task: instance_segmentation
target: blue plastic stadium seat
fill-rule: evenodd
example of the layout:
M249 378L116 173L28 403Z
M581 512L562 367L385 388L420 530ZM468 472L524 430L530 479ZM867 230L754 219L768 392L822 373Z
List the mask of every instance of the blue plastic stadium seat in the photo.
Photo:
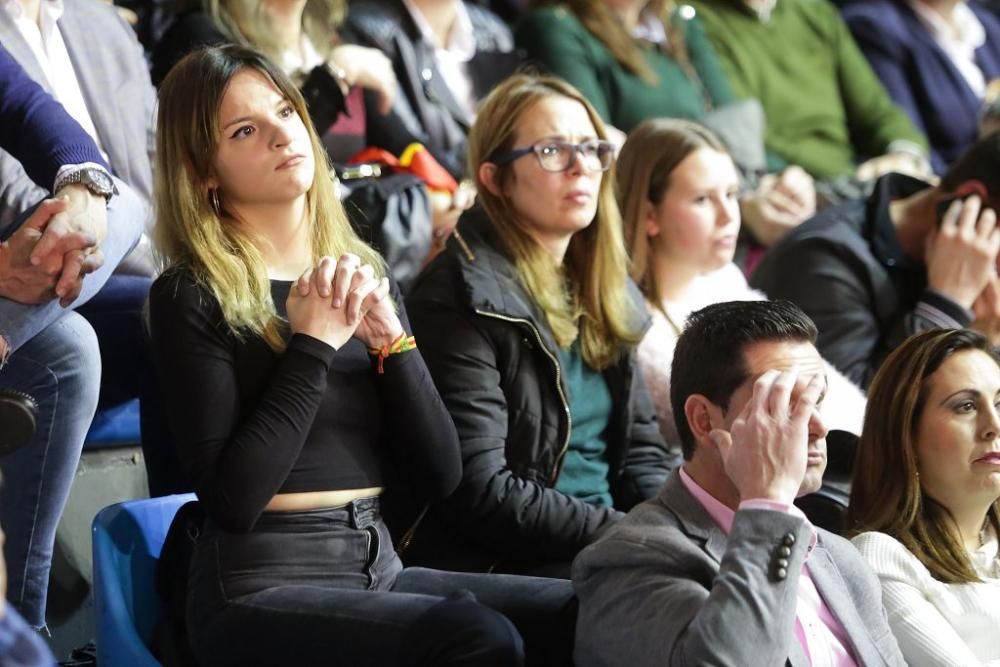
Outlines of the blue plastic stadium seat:
M194 498L193 493L124 502L104 508L96 516L92 524L94 592L97 626L97 662L103 667L160 667L148 648L154 629L165 613L165 606L156 591L155 568L167 532L175 514L181 505Z
M140 429L139 400L135 399L123 403L100 410L96 413L85 440L84 449L89 450L141 443Z

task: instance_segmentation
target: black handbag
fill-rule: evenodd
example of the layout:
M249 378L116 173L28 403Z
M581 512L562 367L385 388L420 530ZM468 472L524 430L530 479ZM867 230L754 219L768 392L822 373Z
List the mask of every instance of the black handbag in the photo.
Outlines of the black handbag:
M378 250L386 260L390 272L405 295L421 270L430 250L432 241L432 221L429 196L423 181L411 173L394 173L375 165L352 165L337 169L342 186L348 191L342 201L352 225L361 238Z

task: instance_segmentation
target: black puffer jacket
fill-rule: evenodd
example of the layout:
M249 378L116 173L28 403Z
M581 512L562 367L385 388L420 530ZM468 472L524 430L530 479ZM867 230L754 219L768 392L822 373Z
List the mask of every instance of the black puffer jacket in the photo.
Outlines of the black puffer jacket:
M567 390L562 377L557 345L544 318L518 281L513 264L496 248L499 242L489 221L475 209L461 219L460 236L451 239L447 250L422 275L406 302L418 343L440 393L454 419L461 439L464 470L462 483L449 500L435 505L399 544L407 563L461 570L538 571L548 564L567 563L625 510L657 493L668 472L679 463L669 454L659 432L648 393L636 368L634 349L604 373L614 403L608 434L609 481L616 510L592 505L554 490L571 430ZM632 285L638 325L648 318L643 301Z
M426 41L401 0L366 0L351 3L349 15L342 32L348 41L379 49L392 61L399 87L391 113L381 116L376 101L366 97L367 138L370 144L384 148L398 155L411 143L420 142L434 155L438 162L458 180L464 177L466 139L472 120L452 94L436 65L434 46ZM481 100L498 83L513 73L523 59L515 49L511 31L501 19L483 7L467 2L465 6L471 22L476 45L475 54L467 64L475 100Z

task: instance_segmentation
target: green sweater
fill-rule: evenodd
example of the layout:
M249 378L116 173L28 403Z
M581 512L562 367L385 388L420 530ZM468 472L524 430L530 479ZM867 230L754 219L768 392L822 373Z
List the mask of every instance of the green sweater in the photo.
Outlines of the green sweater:
M518 45L527 52L530 59L574 85L593 105L605 121L626 132L647 118L664 116L700 120L707 111L702 85L713 108L734 100L720 64L697 20L684 20L685 40L693 66L702 82L692 81L674 59L652 46L644 44L649 65L658 79L658 84L652 85L624 69L601 42L594 37L565 5L541 8L530 12L517 27L515 38Z
M768 150L824 179L853 173L856 163L885 153L893 140L908 140L926 148L927 142L902 110L896 107L860 52L834 6L826 0L779 0L769 20L763 21L740 0L688 0L694 6L738 97L758 97L766 111L767 123L766 141Z

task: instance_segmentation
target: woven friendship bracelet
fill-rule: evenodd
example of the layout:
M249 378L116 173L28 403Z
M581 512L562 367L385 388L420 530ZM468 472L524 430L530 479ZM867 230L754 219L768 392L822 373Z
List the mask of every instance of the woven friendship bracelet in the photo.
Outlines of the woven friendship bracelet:
M378 365L377 370L378 374L384 374L384 359L393 354L397 354L416 349L415 336L406 336L405 330L392 342L379 348L369 348L369 353L378 357Z

